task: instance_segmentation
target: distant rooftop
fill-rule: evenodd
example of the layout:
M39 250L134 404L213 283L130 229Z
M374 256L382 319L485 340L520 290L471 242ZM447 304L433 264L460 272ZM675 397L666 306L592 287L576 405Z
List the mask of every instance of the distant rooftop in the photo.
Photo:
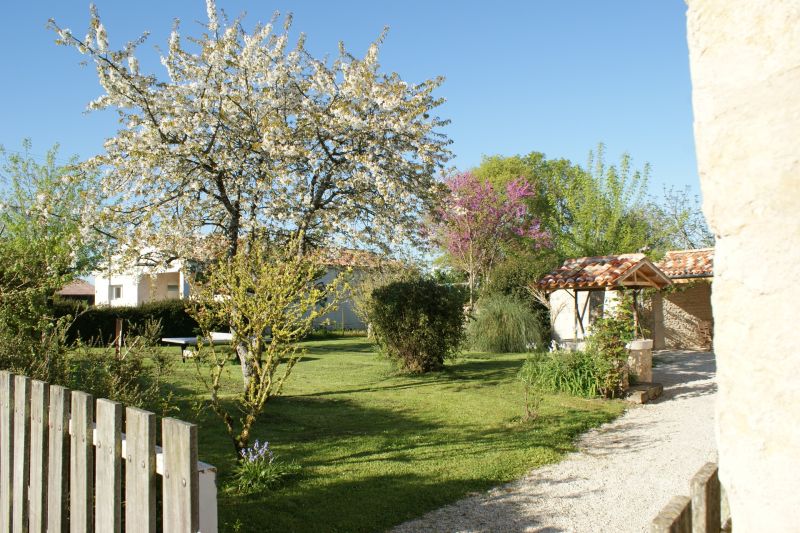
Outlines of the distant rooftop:
M703 248L701 249L696 249L669 251L661 261L657 263L658 267L671 278L686 278L709 277L713 276L714 248Z
M77 279L68 284L56 293L62 296L95 296L95 287L91 284L85 281L86 280Z

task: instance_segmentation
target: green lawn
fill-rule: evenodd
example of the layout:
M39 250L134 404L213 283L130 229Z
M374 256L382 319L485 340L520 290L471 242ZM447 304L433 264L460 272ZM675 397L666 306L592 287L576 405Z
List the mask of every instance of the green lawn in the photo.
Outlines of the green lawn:
M585 430L611 420L623 410L623 402L579 399L561 395L546 397L536 423L521 423L522 389L514 377L525 355L468 354L448 364L446 371L427 376L397 376L365 338L350 338L307 342L308 357L298 364L282 396L270 402L254 433L257 438L269 441L279 458L300 463L303 475L280 489L263 495L243 497L224 490L233 462L232 447L220 422L210 413L196 418L190 404L196 389L193 363L177 364L176 393L182 400L182 411L176 416L199 423L200 459L218 466L220 531L269 531L350 532L383 530L465 496L521 476L532 467L553 462L572 450L575 437ZM238 386L238 366L232 366L229 389Z

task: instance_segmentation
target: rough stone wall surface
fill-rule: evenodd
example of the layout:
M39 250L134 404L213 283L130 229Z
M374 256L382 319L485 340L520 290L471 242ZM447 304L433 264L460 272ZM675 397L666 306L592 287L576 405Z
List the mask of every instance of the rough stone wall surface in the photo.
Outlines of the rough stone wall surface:
M800 402L797 398L800 359L795 311L800 294L794 274L800 261L800 42L800 2L793 0L754 2L750 0L688 0L687 20L697 155L705 214L717 237L712 301L715 321L715 348L718 368L717 431L721 480L727 489L736 532L798 531L797 512L800 504Z
M705 282L701 282L665 295L662 299L662 311L664 346L668 349L690 349L707 351L711 349L711 336L708 328L713 323L711 303L711 285Z

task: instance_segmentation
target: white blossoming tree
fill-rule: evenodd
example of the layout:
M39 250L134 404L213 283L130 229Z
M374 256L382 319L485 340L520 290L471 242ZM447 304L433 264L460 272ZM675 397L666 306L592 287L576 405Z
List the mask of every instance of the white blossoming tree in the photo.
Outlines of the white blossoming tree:
M433 95L441 78L408 85L396 73L381 73L378 62L379 38L359 60L341 46L335 60L317 60L305 49L303 34L292 47L289 41L291 16L276 30L277 13L270 23L246 32L241 19L222 23L213 0L207 0L208 21L199 37L182 38L177 21L162 59L165 76L141 73L136 53L147 34L117 50L110 48L106 30L95 8L90 8L89 32L81 39L51 20L60 44L74 47L94 63L104 93L89 105L89 109L116 109L121 129L105 143L105 152L85 162L86 168L102 173L98 200L105 204L100 224L121 244L116 250L162 263L172 258L208 260L203 251L221 242L219 253L229 261L217 262L210 275L220 286L237 287L244 301L198 292L199 306L228 318L245 382L240 403L249 409L236 438L237 449L247 445L249 429L270 396L280 391L271 381L277 364L293 365L295 335L276 335L297 322L280 302L300 302L306 317L314 313L308 299L320 292L308 277L287 285L290 295L275 285L248 291L259 280L236 273L247 272L279 276L280 264L263 270L258 253L240 252L241 243L272 243L278 251L291 242L298 261L305 257L307 248L332 244L362 246L386 250L419 240L420 216L432 206L440 186L434 176L449 159L448 139L437 130L448 122L431 114L443 101ZM264 351L260 336L271 329L270 349ZM231 418L218 410L233 436ZM310 322L301 319L299 330L307 330Z
M418 239L419 214L429 208L439 186L434 176L450 157L447 137L437 130L448 123L431 114L443 101L432 94L442 81L441 77L409 85L395 73L381 73L377 57L383 34L360 60L347 52L342 44L335 60L317 60L306 50L302 33L293 46L289 43L290 17L276 30L277 12L270 23L246 32L241 19L221 22L214 0L207 0L208 21L199 37L182 38L177 21L162 59L166 77L142 73L135 53L148 34L116 51L109 47L106 29L92 6L88 33L82 39L50 20L61 44L74 47L94 63L104 93L89 105L90 109L116 108L122 128L105 143L105 152L89 160L86 165L103 171L102 195L111 202L105 212L105 224L124 242L166 253L168 257L190 257L210 232L224 236L228 255L233 257L242 236L259 232L274 238L296 238L301 252L308 246L332 242L386 249Z

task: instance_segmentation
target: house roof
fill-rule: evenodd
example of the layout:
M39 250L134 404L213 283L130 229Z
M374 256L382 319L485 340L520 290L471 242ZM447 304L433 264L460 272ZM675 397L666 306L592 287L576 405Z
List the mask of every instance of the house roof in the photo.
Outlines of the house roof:
M341 248L323 248L321 252L325 264L329 266L360 267L374 267L381 263L381 257L377 254L371 251Z
M81 279L77 279L63 287L57 294L63 296L95 296L95 286Z
M540 288L546 290L568 289L583 290L591 290L633 287L651 287L662 288L671 284L670 279L642 253L632 254L611 255L568 259L559 268L543 277L536 285Z
M669 251L661 261L657 263L658 267L671 278L686 278L709 277L713 276L714 248L697 249Z

